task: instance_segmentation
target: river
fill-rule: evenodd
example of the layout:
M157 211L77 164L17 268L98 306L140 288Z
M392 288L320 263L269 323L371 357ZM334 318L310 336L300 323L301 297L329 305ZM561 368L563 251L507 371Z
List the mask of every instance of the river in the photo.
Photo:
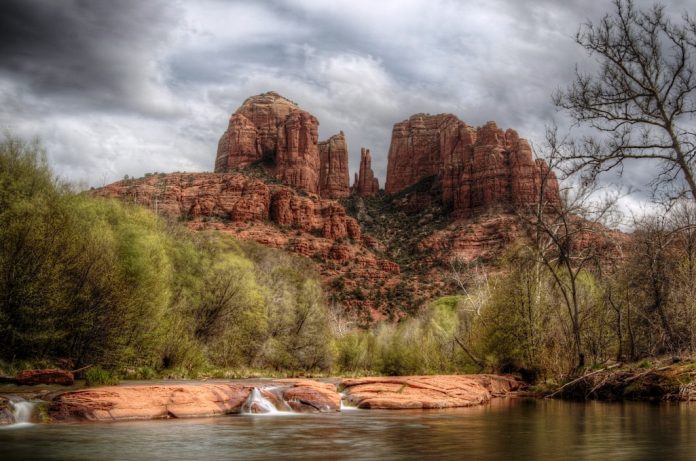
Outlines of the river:
M696 459L696 409L687 404L601 403L574 403L551 400L514 399L496 399L485 406L441 411L421 411L349 410L334 414L306 415L240 415L201 419L147 421L122 423L30 425L0 429L0 460L232 460L237 459L348 460L421 460L425 459L518 460L691 460Z

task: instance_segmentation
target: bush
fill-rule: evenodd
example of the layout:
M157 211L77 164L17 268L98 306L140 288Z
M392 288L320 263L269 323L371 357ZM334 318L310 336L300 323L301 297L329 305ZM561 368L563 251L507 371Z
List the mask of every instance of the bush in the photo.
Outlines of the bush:
M194 233L176 224L166 222L146 208L74 192L54 178L38 144L9 138L0 143L0 338L0 361L68 361L76 367L97 362L109 370L166 369L189 375L213 367L269 367L294 370L327 369L331 363L330 337L324 296L312 268L298 258L251 244L239 245L233 238L219 234Z
M86 385L92 387L92 386L109 385L115 385L119 383L119 378L114 374L98 366L87 369L85 373L85 377Z

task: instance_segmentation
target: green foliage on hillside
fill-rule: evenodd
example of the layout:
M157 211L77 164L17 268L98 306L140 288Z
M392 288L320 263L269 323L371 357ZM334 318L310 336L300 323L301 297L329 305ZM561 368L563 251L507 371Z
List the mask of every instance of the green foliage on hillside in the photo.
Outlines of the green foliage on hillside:
M331 342L321 288L305 262L277 251L240 243L222 234L196 234L174 224L168 224L147 209L73 192L52 175L39 145L7 137L0 145L0 338L0 360L7 362L25 361L59 363L73 368L96 363L108 369L176 370L179 375L207 368L255 367L282 370L327 369L331 364Z
M278 375L320 371L344 374L421 374L487 371L516 372L531 381L559 381L615 361L637 361L655 356L693 354L696 349L696 213L692 202L679 202L661 216L647 216L635 223L636 231L621 251L601 251L582 259L588 240L573 228L586 222L574 218L544 234L534 227L536 237L510 247L492 274L476 263L452 264L449 270L453 295L438 298L419 308L406 286L394 286L393 296L413 315L387 320L368 329L352 328L341 312L330 311L310 260L248 242L240 242L220 232L191 232L179 223L167 222L145 208L75 192L51 173L40 146L9 137L0 143L0 363L7 373L28 366L94 367L88 374L91 383L109 383L121 378L243 376L251 370ZM367 219L390 220L398 215L377 211L388 203L379 198L365 201ZM586 228L600 243L611 237L603 226ZM390 294L358 287L362 299ZM387 253L398 255L397 237L387 246Z

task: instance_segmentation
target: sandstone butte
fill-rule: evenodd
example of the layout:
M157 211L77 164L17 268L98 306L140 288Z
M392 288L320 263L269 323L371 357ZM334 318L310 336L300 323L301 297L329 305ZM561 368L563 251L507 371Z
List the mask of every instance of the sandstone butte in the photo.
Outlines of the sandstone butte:
M215 164L215 172L225 172L246 167L256 163L262 163L268 166L273 175L290 186L316 194L320 194L320 184L328 184L327 192L330 196L335 194L334 187L340 187L342 172L329 170L333 167L345 169L346 183L347 188L347 148L336 139L329 140L325 150L325 155L321 155L318 140L318 127L319 123L315 117L300 108L293 102L274 92L269 92L248 98L231 117L227 129L220 139ZM325 177L319 177L323 171ZM322 159L326 162L323 166Z
M442 203L463 217L494 208L505 209L517 209L540 201L557 203L559 199L559 188L555 176L542 159L533 160L531 146L512 129L505 131L498 128L494 122L489 122L479 128L472 128L452 114L417 114L404 121L394 125L388 157L388 164L385 190L387 194L395 194L430 177L436 178L440 182Z
M503 131L491 122L479 128L472 128L452 114L428 115L420 113L394 125L388 157L386 195L379 194L379 185L372 169L370 150L361 149L360 168L351 189L348 183L348 142L342 132L319 143L317 118L274 91L248 98L233 114L219 142L214 173L172 173L120 181L92 192L96 195L117 198L147 206L159 214L184 221L193 230L215 230L314 259L332 303L341 305L349 316L364 324L390 317L398 317L429 299L450 293L445 271L451 258L493 260L522 234L515 212L542 200L551 203L559 201L558 182L543 160L533 160L530 145L513 130Z
M378 377L343 380L338 387L343 390L340 395L335 384L306 379L284 379L262 384L225 382L213 383L117 386L84 389L57 394L50 402L48 412L52 420L58 422L81 421L117 421L147 419L205 417L229 414L263 412L264 408L255 401L252 392L256 389L258 394L278 410L305 413L340 412L342 398L350 405L368 409L429 409L463 407L484 404L494 397L505 397L519 389L521 383L512 377L491 375L450 375L444 376Z

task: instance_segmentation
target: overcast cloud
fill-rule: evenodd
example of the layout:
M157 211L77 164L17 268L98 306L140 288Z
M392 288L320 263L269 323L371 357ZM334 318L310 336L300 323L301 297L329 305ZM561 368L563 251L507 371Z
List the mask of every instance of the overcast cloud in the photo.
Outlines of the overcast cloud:
M46 146L52 166L66 179L94 186L153 171L212 171L217 143L232 112L249 96L274 89L318 117L322 140L343 129L349 142L351 173L357 169L361 145L373 151L373 165L383 185L392 125L413 114L451 112L476 127L494 119L503 128L511 127L534 142L542 141L545 126L555 120L563 127L566 122L556 112L550 100L551 91L570 82L576 65L593 66L572 39L580 23L597 19L611 9L611 1L429 0L238 1L92 0L3 0L0 4L0 126L22 136L39 136ZM624 175L625 184L639 187L645 185L644 168L629 168ZM669 11L677 15L686 10L696 10L696 0L669 1Z

